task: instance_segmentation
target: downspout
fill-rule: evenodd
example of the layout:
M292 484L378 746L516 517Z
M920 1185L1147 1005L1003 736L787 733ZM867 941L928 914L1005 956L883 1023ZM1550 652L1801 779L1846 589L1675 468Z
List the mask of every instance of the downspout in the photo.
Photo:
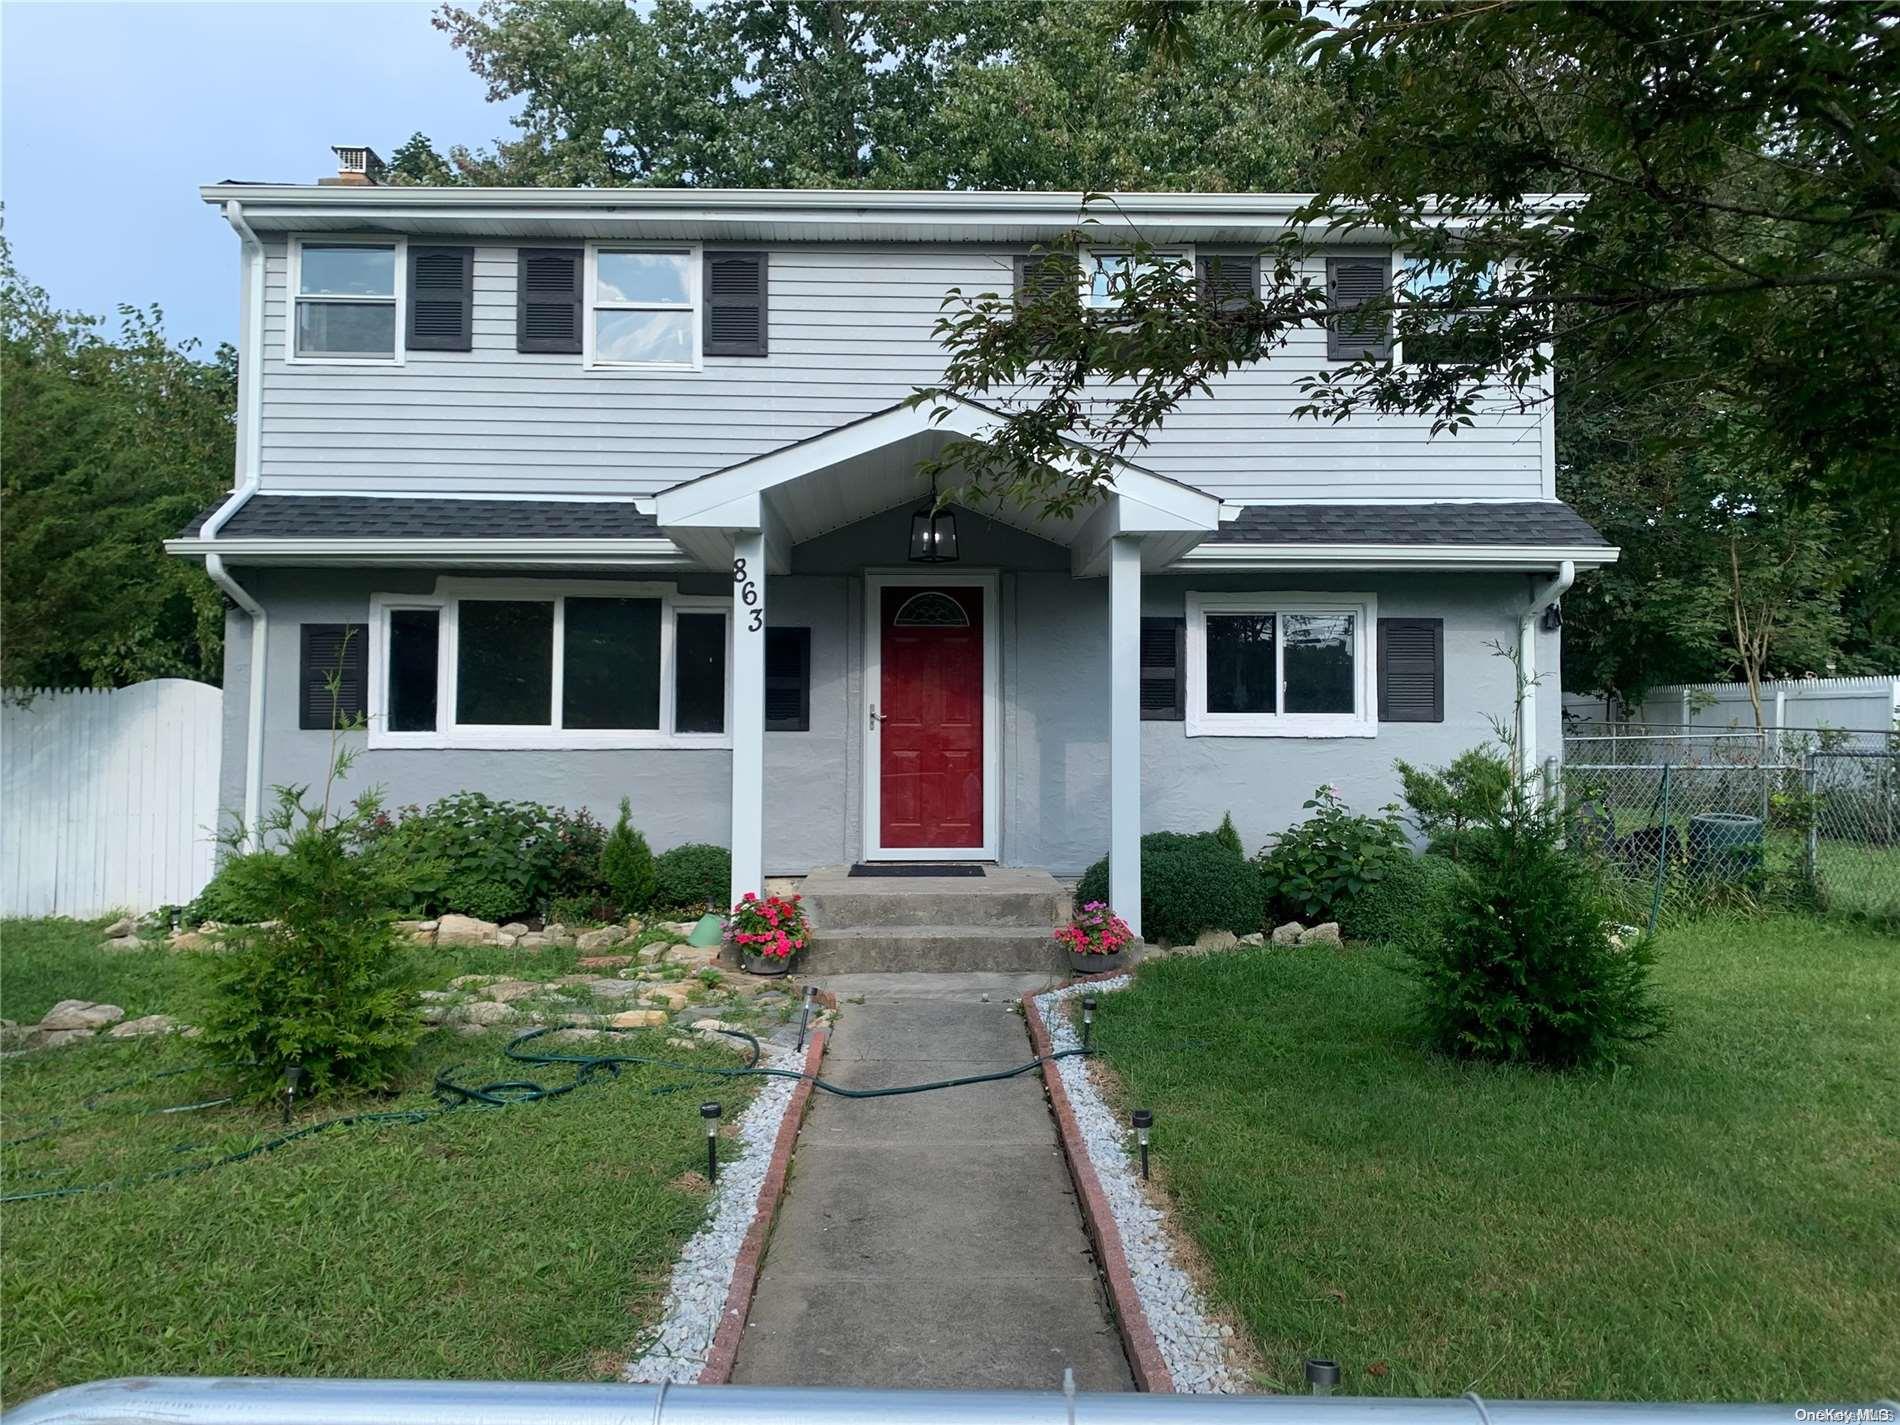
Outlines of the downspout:
M1537 687L1536 646L1539 617L1572 586L1575 578L1575 561L1565 560L1560 563L1557 573L1534 592L1527 607L1519 617L1519 675L1523 682L1517 704L1518 720L1516 730L1519 760L1518 776L1527 781L1535 776L1539 766L1537 740Z
M258 388L263 347L264 259L261 243L245 219L239 201L225 203L223 213L240 238L241 254L239 391L237 400L236 483L230 496L202 525L199 538L210 543L258 489ZM204 558L205 574L249 616L251 628L243 827L250 848L261 849L259 826L262 805L263 737L267 678L268 616L262 604L228 572L220 555L209 551Z

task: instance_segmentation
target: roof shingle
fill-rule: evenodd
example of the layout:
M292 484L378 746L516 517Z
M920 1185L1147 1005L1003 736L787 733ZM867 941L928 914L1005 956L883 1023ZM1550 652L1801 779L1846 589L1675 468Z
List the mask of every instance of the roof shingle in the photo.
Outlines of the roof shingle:
M417 540L452 538L641 538L659 535L654 517L640 513L631 500L583 501L464 499L459 498L257 495L244 504L219 533L219 538L375 538ZM181 536L195 538L217 505L194 519Z
M1400 505L1293 504L1245 506L1237 519L1223 523L1209 542L1257 544L1380 544L1399 545L1608 546L1608 541L1570 507L1558 501L1406 504Z

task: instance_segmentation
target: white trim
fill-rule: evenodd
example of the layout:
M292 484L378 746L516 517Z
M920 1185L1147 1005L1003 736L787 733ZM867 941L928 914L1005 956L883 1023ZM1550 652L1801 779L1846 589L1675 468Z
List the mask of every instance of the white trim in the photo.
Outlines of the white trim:
M286 365L387 368L404 366L406 359L407 290L407 237L399 235L293 235L288 240L286 283L286 318L283 359ZM393 304L392 353L391 357L303 355L297 350L298 304L306 300L332 303ZM306 244L321 247L352 246L392 247L393 251L393 297L316 294L305 295L300 292L302 250Z
M998 860L1000 855L1001 741L999 574L994 570L964 570L937 572L902 570L867 570L864 577L865 595L863 694L858 714L863 721L864 794L863 855L866 860ZM983 604L983 844L975 847L892 848L881 845L881 733L870 715L881 696L881 599L885 588L907 586L975 587L981 590Z
M584 370L631 374L674 374L703 370L703 270L702 245L694 243L596 241L585 244L582 365ZM656 311L684 312L689 316L692 356L689 362L632 362L601 360L595 355L596 315L599 310ZM687 257L689 298L686 304L617 301L601 304L597 299L598 259L603 248L610 252L637 252L682 253Z
M1609 546L1318 544L1210 542L1193 548L1175 560L1173 568L1211 571L1277 569L1294 571L1341 570L1458 570L1549 571L1567 560L1581 567L1598 567L1617 562L1621 549Z
M1314 738L1369 737L1378 735L1376 662L1377 596L1371 593L1278 592L1206 593L1191 591L1185 595L1187 659L1185 733L1190 736L1303 737ZM1206 617L1209 612L1340 614L1353 616L1355 633L1355 708L1353 714L1230 714L1206 712ZM1276 629L1275 648L1276 672L1282 664L1285 642ZM1278 677L1277 707L1285 707L1285 680Z
M169 554L192 557L216 552L247 564L422 566L481 564L511 565L556 563L569 565L651 567L660 566L700 567L671 540L660 538L593 540L553 538L493 539L413 539L204 537L165 540L164 547Z
M417 748L527 749L532 748L687 749L730 749L734 709L730 599L717 596L681 596L672 582L439 578L431 594L371 594L369 607L367 745L370 749ZM564 611L568 597L648 598L660 600L658 729L568 729L560 726L564 681ZM537 725L466 725L455 720L458 691L459 604L471 600L547 601L553 605L549 722ZM677 733L675 642L679 612L723 612L727 617L726 730L722 733ZM409 609L435 609L440 615L437 678L437 726L433 731L395 732L386 727L389 707L387 649L389 613Z

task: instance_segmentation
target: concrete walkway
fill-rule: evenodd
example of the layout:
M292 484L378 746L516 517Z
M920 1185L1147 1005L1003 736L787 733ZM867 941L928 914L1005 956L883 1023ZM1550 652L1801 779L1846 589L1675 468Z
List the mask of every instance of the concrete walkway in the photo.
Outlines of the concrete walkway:
M1105 1301L1037 1073L1005 1082L870 1101L816 1094L796 1145L790 1188L779 1213L737 1357L734 1383L889 1387L1056 1388L1070 1366L1080 1390L1132 1390L1132 1380ZM841 1016L822 1069L827 1080L854 1087L878 1087L978 1073L1021 1063L1034 1056L1017 1004L1022 991L1043 987L1042 977L1005 974L838 975L823 983L840 997Z

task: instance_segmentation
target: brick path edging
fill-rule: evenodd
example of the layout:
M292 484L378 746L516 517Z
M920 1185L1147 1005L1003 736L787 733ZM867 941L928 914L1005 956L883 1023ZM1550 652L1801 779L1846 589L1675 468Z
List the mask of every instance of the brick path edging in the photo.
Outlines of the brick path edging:
M730 1381L772 1223L786 1183L794 1145L812 1090L812 1077L818 1073L827 1038L824 1028L813 1031L802 1068L806 1076L795 1086L778 1133L753 1218L737 1256L724 1311L698 1385L724 1385Z
M1120 1232L1093 1165L1062 1079L1052 1066L1045 1066L1043 1076L1062 1149L1081 1204L1085 1227L1097 1253L1111 1300L1115 1321L1137 1388L1147 1392L1172 1393L1175 1388L1135 1288ZM1044 1058L1052 1052L1052 1041L1035 1000L1040 991L1031 991L1021 998L1035 1054Z

